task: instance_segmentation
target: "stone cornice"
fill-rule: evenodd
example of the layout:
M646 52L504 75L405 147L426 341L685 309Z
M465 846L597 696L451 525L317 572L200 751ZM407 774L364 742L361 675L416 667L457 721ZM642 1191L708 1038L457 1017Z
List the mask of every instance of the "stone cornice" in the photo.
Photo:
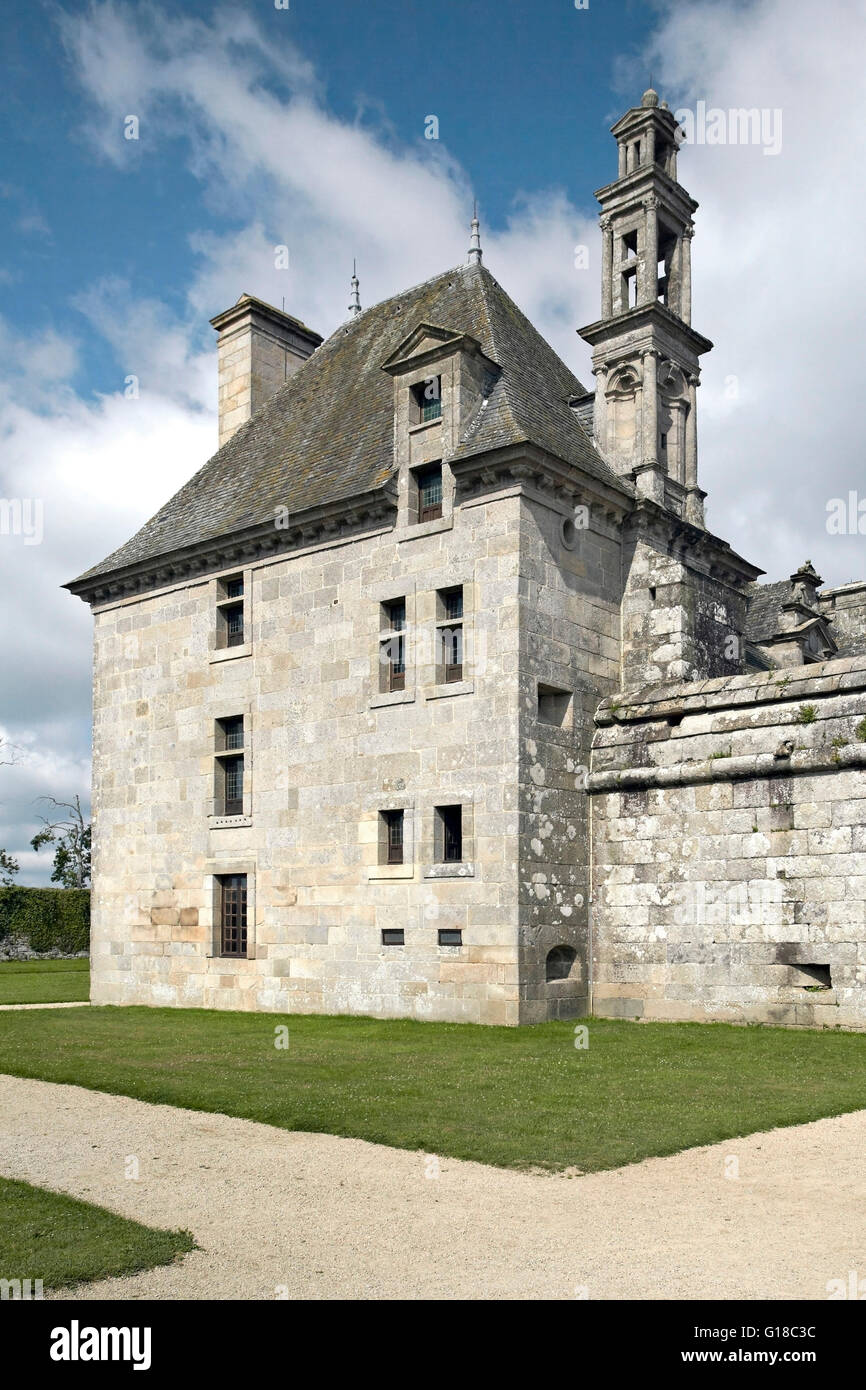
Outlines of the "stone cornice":
M670 548L671 558L688 565L711 578L720 580L739 590L746 584L753 582L764 571L739 556L727 543L706 530L680 517L648 498L641 498L628 518L627 533L636 539L644 537ZM707 494L699 491L702 498Z
M835 748L794 751L788 756L770 753L704 759L663 766L629 768L592 773L586 779L586 789L589 794L607 793L748 779L810 774L866 767L866 745L857 743Z
M866 690L866 656L860 656L737 676L713 678L705 681L665 683L611 696L601 702L595 716L596 725L604 726L681 717L688 714L753 706L798 702L814 696L829 696Z
M566 463L536 446L525 443L450 462L456 485L455 505L506 487L522 486L551 496L568 508L582 504L603 511L608 519L620 521L633 507L633 497L624 488L622 494L572 463Z
M579 336L594 347L619 339L627 332L637 335L642 328L648 331L654 328L686 342L698 356L712 349L712 342L692 328L663 304L655 301L632 308L608 318L597 320L577 330ZM630 341L630 348L635 347L634 343Z
M285 526L277 526L276 519L266 524L230 535L219 536L191 547L178 549L161 556L150 557L116 570L84 576L63 586L86 602L96 605L203 578L208 575L312 546L347 540L395 524L397 502L393 480L389 480L384 486L374 491L289 516Z

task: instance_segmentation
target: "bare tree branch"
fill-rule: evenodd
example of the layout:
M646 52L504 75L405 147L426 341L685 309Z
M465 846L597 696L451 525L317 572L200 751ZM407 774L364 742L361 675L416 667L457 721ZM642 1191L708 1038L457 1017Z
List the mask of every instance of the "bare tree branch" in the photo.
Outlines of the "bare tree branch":
M20 751L17 746L7 741L0 740L0 755L7 754L11 756L0 756L0 766L10 766L15 764L17 760L17 753Z

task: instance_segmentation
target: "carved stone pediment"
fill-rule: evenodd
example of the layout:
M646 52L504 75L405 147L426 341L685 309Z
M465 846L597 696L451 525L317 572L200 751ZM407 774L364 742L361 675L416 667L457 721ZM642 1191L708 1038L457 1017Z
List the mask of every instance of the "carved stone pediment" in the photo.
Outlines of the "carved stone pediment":
M415 327L382 364L382 369L394 377L399 376L438 357L460 350L475 355L484 356L480 343L470 335L422 322Z

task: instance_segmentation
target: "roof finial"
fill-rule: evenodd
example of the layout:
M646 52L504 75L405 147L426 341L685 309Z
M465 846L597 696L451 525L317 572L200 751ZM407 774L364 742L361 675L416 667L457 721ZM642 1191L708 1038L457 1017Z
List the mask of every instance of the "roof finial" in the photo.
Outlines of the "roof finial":
M471 225L471 233L470 246L468 256L468 260L470 264L481 264L483 255L481 247L480 234L480 224L477 215L477 200L474 200L474 206L473 217Z
M349 313L354 315L358 314L362 311L359 294L359 282L356 271L356 262L353 258L353 274L351 282L351 301L349 307Z

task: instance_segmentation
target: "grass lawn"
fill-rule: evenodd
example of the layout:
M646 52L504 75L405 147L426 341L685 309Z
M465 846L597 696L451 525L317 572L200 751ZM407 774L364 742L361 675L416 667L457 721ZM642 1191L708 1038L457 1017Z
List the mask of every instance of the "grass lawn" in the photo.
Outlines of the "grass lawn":
M0 1177L0 1279L41 1279L45 1290L97 1279L137 1272L172 1262L178 1255L196 1248L189 1232L156 1230L124 1218L106 1209L22 1182Z
M0 1072L80 1085L136 1098L243 1117L289 1129L325 1132L500 1165L598 1170L762 1130L866 1107L866 1035L703 1024L673 1024L588 1020L589 1047L576 1050L572 1023L552 1023L518 1029L345 1017L297 1016L135 1007L0 1013ZM289 1027L289 1048L275 1048L275 1027Z
M84 958L0 962L0 1004L66 1002L89 999L89 960Z

